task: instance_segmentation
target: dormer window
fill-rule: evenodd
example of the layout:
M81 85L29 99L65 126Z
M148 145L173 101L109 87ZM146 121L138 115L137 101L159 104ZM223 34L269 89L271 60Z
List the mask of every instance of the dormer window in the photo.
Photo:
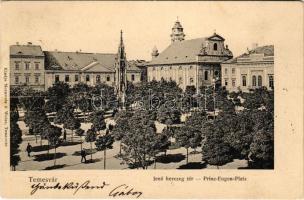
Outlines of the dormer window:
M217 48L217 43L214 43L213 48L214 51L217 51L218 47Z

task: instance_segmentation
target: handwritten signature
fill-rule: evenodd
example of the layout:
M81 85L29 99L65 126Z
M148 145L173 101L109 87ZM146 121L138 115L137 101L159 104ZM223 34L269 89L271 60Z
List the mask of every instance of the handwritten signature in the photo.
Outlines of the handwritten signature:
M140 191L137 191L132 187L126 184L122 184L117 186L115 186L112 190L109 184L104 181L101 184L97 185L91 185L90 180L86 180L86 181L82 183L76 182L68 182L64 184L59 183L61 182L53 183L51 186L50 183L36 183L31 185L32 190L30 194L33 195L39 190L74 190L73 195L76 195L79 190L102 190L105 188L110 188L110 192L109 192L108 196L113 198L117 197L130 196L138 198L144 193Z

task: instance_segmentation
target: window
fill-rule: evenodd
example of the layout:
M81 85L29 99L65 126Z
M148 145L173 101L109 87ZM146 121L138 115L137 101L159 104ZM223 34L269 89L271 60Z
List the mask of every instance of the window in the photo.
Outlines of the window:
M214 51L217 51L217 43L214 43L213 48Z
M269 87L273 89L274 88L274 84L273 75L270 75L269 78Z
M153 67L152 69L154 72L155 68L155 67Z
M19 76L15 76L15 84L19 84Z
M131 80L134 81L135 79L135 75L133 73L131 76Z
M216 71L214 72L215 76L218 76L220 74L218 73L220 72Z
M29 70L30 65L29 62L26 62L25 65L25 70Z
M225 86L228 86L228 79L225 79Z
M255 88L256 84L256 76L252 76L252 86L254 86Z
M183 78L181 77L179 77L179 84L182 84L183 82Z
M232 74L235 74L235 68L232 68Z
M228 72L228 69L226 67L225 69L225 74L229 73Z
M35 83L39 83L39 75L36 75L35 78Z
M170 66L169 68L171 71L172 67L172 66Z
M190 66L189 69L192 69L192 66Z
M76 75L75 75L74 79L75 77L75 82L78 82L79 81L79 77L80 76Z
M258 78L258 86L261 87L262 85L262 76L259 75Z
M107 76L107 80L109 83L110 79L110 76Z
M208 80L208 71L205 71L204 74L204 80Z
M90 75L86 75L86 82L89 82L90 80Z
M25 76L25 81L27 85L29 82L29 76Z
M19 66L19 62L16 62L15 65L15 70L19 70L20 69Z
M69 82L69 75L65 75L65 82Z
M96 82L99 83L100 83L101 80L100 75L97 75L96 78Z
M242 86L246 86L246 76L242 76Z
M59 75L55 75L55 82L59 82L60 80Z
M163 68L165 67L161 67L161 70L165 69Z
M35 70L39 70L39 63L35 63Z
M235 87L235 79L232 79L232 87Z
M193 83L194 81L194 79L192 78L190 78L190 83Z

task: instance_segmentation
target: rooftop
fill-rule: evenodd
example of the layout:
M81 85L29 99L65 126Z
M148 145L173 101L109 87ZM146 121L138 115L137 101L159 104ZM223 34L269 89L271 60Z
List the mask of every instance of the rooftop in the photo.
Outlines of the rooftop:
M10 55L13 56L44 56L43 52L40 46L39 45L35 45L30 44L26 45L11 45L10 48Z
M273 61L274 51L274 45L267 45L263 46L257 47L237 57L224 62L225 63L235 63L244 62L263 61Z
M197 57L200 53L201 55L201 50L206 47L206 42L207 40L211 41L224 41L225 39L219 35L215 33L212 36L193 39L174 42L170 44L167 48L156 57L152 59L150 63L147 65L168 64L189 63L193 62L197 62ZM228 56L232 56L232 52L227 49L226 48L222 54ZM204 55L208 55L208 53Z

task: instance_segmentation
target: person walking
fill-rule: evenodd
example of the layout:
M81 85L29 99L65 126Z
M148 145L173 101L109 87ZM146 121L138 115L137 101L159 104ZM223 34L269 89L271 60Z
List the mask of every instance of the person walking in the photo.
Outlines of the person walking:
M28 157L30 157L30 154L32 150L32 145L31 147L30 143L28 143L26 150L28 154Z
M86 152L83 148L81 151L81 164L83 161L83 159L86 164Z
M67 135L66 130L64 130L63 139L65 141L66 141L66 137Z

